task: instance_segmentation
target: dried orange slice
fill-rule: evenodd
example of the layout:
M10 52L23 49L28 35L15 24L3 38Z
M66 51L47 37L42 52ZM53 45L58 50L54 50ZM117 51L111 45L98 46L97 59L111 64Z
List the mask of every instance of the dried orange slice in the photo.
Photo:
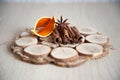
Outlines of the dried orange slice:
M48 17L44 18L41 18L37 21L35 25L34 30L41 27L45 27L51 19L52 18L46 18Z
M31 30L34 34L41 37L45 37L49 36L52 32L54 28L55 20L54 21L54 16L51 18L42 18L37 21L35 25L34 29Z

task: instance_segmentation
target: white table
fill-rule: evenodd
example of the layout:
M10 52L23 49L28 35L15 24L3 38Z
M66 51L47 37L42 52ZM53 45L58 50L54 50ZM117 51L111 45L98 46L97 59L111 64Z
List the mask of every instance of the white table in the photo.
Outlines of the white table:
M39 4L11 3L0 3L0 80L120 80L120 29L120 4L118 3L86 3L66 4L60 4L62 3L54 4L49 4L47 3ZM101 59L89 61L82 65L77 67L71 68L63 68L53 65L49 64L45 65L35 65L23 62L14 57L14 56L8 48L10 44L14 37L18 35L21 31L25 30L26 27L30 28L34 26L35 22L39 17L48 16L54 16L58 19L61 15L65 18L66 18L70 19L68 21L77 26L85 27L89 26L90 27L96 28L97 30L110 37L110 44L114 45L115 50L110 50L110 54L105 57Z

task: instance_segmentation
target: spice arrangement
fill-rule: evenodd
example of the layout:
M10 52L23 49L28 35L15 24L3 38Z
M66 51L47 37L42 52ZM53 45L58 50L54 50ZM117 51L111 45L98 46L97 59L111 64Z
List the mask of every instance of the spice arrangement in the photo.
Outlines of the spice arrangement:
M50 18L46 17L47 18L40 18L36 23L34 27L35 28L25 30L17 36L15 40L11 45L11 49L14 54L20 59L23 61L34 64L45 64L49 63L64 67L72 67L77 66L86 62L89 60L100 58L108 54L108 49L109 39L108 37L101 34L96 30L92 28L88 27L81 27L71 26L67 19L63 19L62 15L60 18L61 19L55 19L54 17Z

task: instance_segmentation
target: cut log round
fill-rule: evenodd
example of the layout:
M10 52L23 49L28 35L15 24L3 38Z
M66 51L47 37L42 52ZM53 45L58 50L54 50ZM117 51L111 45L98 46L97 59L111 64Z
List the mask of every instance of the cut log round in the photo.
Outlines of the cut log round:
M50 61L46 59L48 57L37 57L39 58L34 58L30 59L30 63L35 64L46 64L50 62Z
M90 43L85 43L78 45L76 48L76 50L81 54L91 56L96 57L102 54L103 54L103 47L101 45Z
M103 53L104 54L101 54L95 57L91 57L91 59L98 59L103 57L109 54L109 49L108 48L104 48Z
M33 57L41 57L39 56L43 57L46 56L50 53L51 49L50 47L43 45L33 45L26 47L24 50L24 51L28 56Z
M26 54L25 54L23 50L25 50L21 47L19 47L13 44L12 46L11 44L11 48L16 57L23 61L34 64L45 64L49 63L51 59L50 60L48 56L46 56L40 57L42 56L38 57L33 57L29 56Z
M41 44L46 45L50 47L55 48L59 46L59 44L51 43L46 41L42 41Z
M75 67L85 63L85 62L89 60L89 57L87 57L79 56L77 60L69 62L66 62L54 61L55 64L61 67Z
M60 47L53 49L51 53L51 56L55 59L59 61L65 62L72 61L76 60L78 58L78 54L77 51L72 48L66 47Z
M78 45L80 44L60 44L61 47L69 47L73 48L77 46Z
M78 28L78 29L80 33L85 35L96 34L98 32L96 30L90 27L84 27L82 28Z
M81 37L81 43L84 43L85 41L85 36L81 35L82 39Z
M24 37L32 35L28 32L26 31L23 32L20 34L20 37Z
M108 41L108 37L101 35L96 34L94 35L90 35L86 37L86 39L88 42L95 43L103 45L107 45L109 40Z
M19 46L24 47L32 45L39 43L38 42L37 38L33 37L21 37L23 38L19 38L19 39L15 41L15 44Z

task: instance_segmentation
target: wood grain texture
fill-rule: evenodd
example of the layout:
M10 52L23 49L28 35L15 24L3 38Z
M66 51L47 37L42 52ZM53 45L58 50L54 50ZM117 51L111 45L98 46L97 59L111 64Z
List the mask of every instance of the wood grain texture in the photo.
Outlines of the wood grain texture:
M120 4L118 3L86 3L66 4L49 4L45 3L41 4L32 4L18 3L20 4L12 3L0 3L0 80L51 80L120 80L120 53L119 55L120 49L120 40L119 42L120 36ZM63 68L48 64L46 65L34 65L23 62L15 58L13 54L10 53L12 52L8 49L9 45L15 36L17 36L23 29L24 31L26 27L29 28L33 27L35 22L39 17L48 16L53 16L53 14L57 18L62 15L64 18L68 18L69 20L68 21L75 25L84 27L88 26L92 27L96 29L102 33L110 37L110 44L114 45L115 50L110 50L110 54L107 56L101 59L89 61L83 65L77 67L71 68Z

